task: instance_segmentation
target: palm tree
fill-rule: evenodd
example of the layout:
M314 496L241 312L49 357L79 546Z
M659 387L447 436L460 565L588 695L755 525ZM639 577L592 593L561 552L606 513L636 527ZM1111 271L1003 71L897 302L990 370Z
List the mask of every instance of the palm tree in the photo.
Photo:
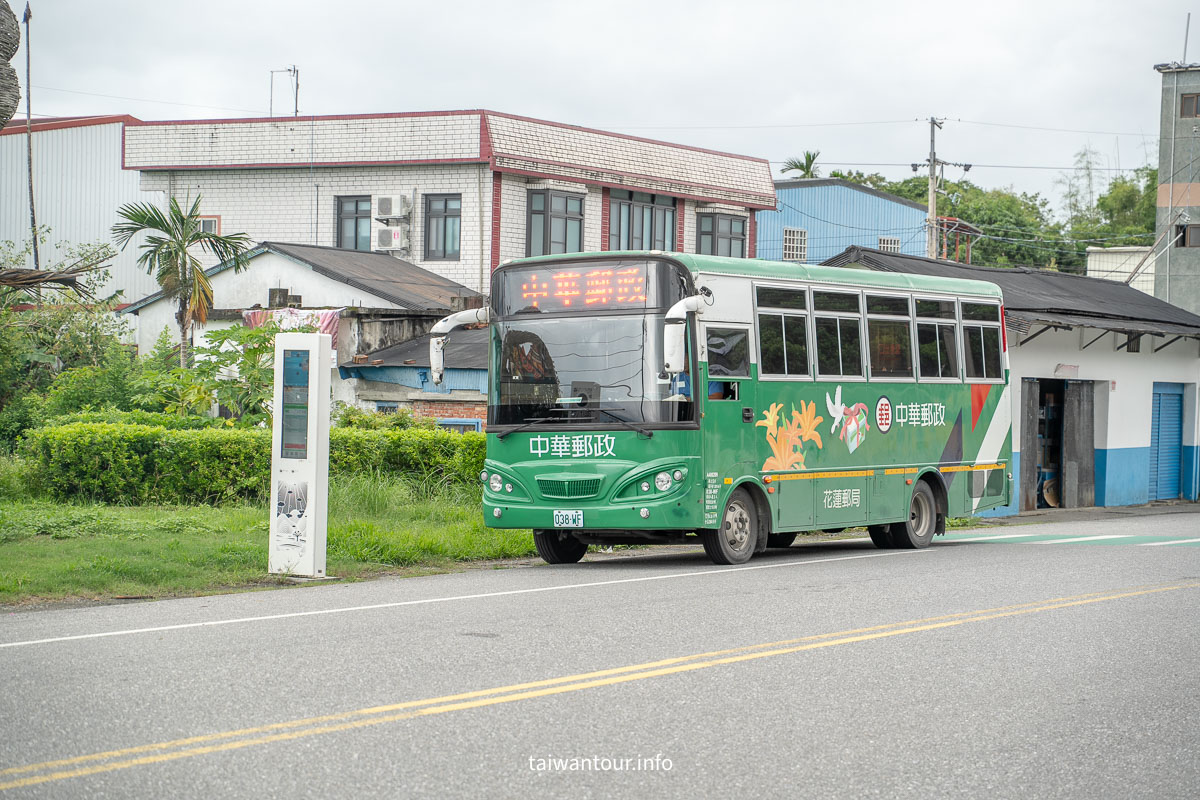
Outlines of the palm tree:
M189 333L194 323L204 324L212 308L213 294L210 281L193 249L213 255L221 263L232 264L237 273L247 266L245 254L252 240L244 233L220 235L203 231L199 215L200 199L198 195L185 215L175 198L171 198L167 212L149 203L132 203L121 207L117 215L123 219L111 228L117 243L123 250L136 235L143 232L148 234L140 247L142 252L137 263L155 277L165 296L178 298L179 309L176 316L180 333L180 366L186 368Z
M805 151L802 159L792 158L788 159L781 168L781 172L788 172L792 171L799 172L799 178L815 178L819 176L819 171L816 165L816 161L820 154L820 151Z

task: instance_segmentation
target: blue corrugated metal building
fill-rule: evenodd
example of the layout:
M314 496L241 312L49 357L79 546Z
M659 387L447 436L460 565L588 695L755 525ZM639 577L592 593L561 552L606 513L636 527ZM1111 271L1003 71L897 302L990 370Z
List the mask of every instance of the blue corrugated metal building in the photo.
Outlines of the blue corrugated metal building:
M758 211L756 215L756 254L759 258L817 264L842 252L849 246L858 245L895 253L920 256L926 252L925 222L926 206L873 188L837 178L776 180L777 210Z

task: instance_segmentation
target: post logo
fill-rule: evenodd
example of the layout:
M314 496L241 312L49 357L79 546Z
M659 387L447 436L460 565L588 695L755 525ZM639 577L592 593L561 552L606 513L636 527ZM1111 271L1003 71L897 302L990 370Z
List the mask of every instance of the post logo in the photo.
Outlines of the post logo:
M876 405L875 411L876 425L878 430L882 433L888 433L892 424L892 407L889 399L885 396L881 396Z

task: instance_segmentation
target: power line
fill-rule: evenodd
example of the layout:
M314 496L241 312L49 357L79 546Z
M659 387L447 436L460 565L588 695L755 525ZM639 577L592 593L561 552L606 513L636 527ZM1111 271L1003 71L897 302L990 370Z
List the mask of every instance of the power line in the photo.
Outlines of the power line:
M260 114L265 113L260 109L249 109L225 107L213 105L207 105L122 96L65 89L53 87L34 85L34 87L43 90L81 95L148 103L208 109L232 111L247 113Z
M733 130L807 128L885 125L911 123L911 119L895 120L856 121L846 122L762 124L748 125L687 125L683 126L673 125L633 126L625 125L599 125L595 127L613 130Z
M1075 166L1018 165L986 164L971 162L971 168L1024 169L1070 171L1075 170ZM911 168L913 162L843 162L823 161L822 164L832 166L871 166L906 167ZM1133 172L1141 168L1095 167L1090 168L1099 171L1126 172ZM769 164L783 164L787 161L770 161Z
M969 120L951 118L949 121L982 126L1010 128L1028 130L1105 135L1139 137L1145 138L1147 134L1141 133L1092 130L1048 127Z

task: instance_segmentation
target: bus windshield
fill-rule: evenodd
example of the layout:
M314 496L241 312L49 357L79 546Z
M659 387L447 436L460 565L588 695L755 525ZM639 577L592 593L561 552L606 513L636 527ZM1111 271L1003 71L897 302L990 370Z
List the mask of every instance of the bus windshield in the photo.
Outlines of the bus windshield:
M688 373L673 380L662 372L664 313L640 313L623 315L569 316L501 320L495 325L498 362L493 383L489 425L535 425L589 427L627 423L642 424L686 422L694 419L694 405Z

